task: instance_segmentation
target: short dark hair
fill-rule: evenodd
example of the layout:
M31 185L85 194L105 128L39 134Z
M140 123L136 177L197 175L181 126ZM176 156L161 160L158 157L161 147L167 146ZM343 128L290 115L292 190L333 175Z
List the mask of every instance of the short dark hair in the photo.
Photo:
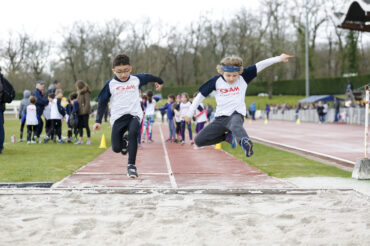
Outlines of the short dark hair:
M54 99L55 98L55 94L54 93L50 93L49 92L48 97Z
M61 82L58 80L53 80L55 81L52 83L56 84Z
M173 99L175 102L175 95L173 94L169 94L168 97L169 98Z
M113 63L113 68L117 66L124 65L130 65L130 59L127 55L123 54L119 54L114 58Z
M71 101L76 99L78 96L79 95L75 92L74 92L70 94L69 97Z

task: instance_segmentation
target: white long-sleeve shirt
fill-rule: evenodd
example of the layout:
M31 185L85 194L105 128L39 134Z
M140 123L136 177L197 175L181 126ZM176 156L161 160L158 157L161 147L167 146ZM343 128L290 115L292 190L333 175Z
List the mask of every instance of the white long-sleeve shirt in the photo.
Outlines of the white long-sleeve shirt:
M216 108L215 117L222 116L229 116L236 111L237 112L243 115L247 115L246 114L245 96L248 85L257 75L260 72L266 68L276 63L281 62L281 58L278 56L276 57L270 58L259 62L244 69L243 72L234 83L230 84L226 82L222 75L218 75L212 78L200 87L198 95L195 98L191 106L186 114L187 117L192 117L199 104L210 94L215 90Z

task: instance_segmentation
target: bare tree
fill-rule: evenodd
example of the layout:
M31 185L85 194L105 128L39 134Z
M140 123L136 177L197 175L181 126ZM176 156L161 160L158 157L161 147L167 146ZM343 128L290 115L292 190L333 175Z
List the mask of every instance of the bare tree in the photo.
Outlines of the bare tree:
M51 42L49 41L35 40L31 40L28 45L28 50L26 59L34 79L34 80L38 80L42 79L42 76L43 72L49 61L48 60L49 54L50 56Z

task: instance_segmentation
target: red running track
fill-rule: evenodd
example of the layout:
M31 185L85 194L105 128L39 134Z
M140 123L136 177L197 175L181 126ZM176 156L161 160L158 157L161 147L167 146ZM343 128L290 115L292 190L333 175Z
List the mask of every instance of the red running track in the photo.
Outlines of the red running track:
M355 125L337 124L328 123L324 124L312 123L302 123L298 125L294 122L286 121L269 121L268 124L264 124L264 120L257 120L252 122L246 119L244 126L251 138L270 141L274 143L282 144L307 151L329 156L354 164L356 160L364 157L364 126Z
M129 179L126 175L127 157L113 152L109 149L97 158L81 168L73 174L54 185L53 188L134 188L157 189L264 189L296 188L295 186L285 181L272 177L228 154L211 146L196 150L188 143L183 146L179 144L165 142L168 136L168 129L167 124L161 124L155 123L153 130L153 135L154 143L143 143L143 148L139 149L137 157L137 166L139 175L139 179Z

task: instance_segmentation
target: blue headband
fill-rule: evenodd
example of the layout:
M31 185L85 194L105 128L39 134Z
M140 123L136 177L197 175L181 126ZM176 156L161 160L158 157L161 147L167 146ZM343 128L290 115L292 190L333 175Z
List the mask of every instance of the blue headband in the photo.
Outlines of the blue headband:
M239 66L221 66L222 71L227 72L239 72L241 69L241 67Z

